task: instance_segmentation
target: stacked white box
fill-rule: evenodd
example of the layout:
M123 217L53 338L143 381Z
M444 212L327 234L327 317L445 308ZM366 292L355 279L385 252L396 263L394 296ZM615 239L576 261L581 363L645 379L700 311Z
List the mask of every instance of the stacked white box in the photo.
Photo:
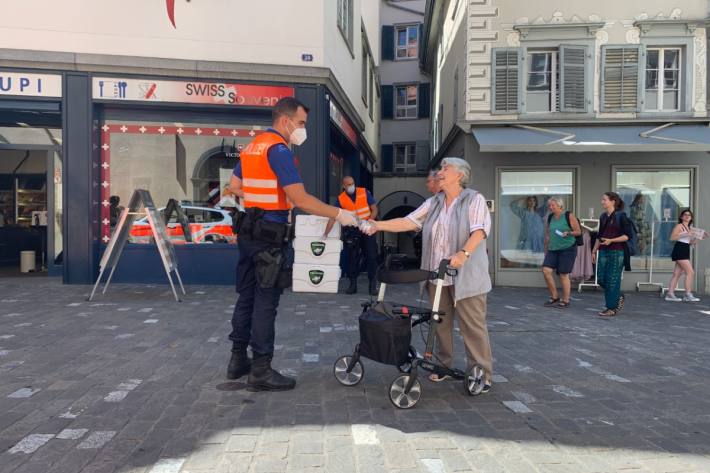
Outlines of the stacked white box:
M340 238L341 226L337 221L326 238L322 239L328 219L323 217L308 215L297 215L296 220L295 239L293 244L294 250L293 282L292 291L300 292L337 293L341 272L339 264L342 245Z

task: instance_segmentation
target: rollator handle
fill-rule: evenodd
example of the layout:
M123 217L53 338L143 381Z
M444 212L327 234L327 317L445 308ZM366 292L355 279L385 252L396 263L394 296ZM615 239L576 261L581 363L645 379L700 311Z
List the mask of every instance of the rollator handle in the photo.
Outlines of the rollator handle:
M448 259L442 259L439 266L437 274L437 279L444 279L447 273L450 262L450 260Z

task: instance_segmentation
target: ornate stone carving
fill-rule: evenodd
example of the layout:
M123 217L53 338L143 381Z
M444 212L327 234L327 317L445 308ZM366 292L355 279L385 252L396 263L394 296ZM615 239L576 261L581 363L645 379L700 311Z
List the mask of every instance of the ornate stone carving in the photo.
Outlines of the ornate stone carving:
M640 44L640 29L637 27L633 27L629 29L628 29L626 33L626 42L630 44Z
M694 51L695 55L694 62L694 76L693 99L693 108L694 112L704 114L707 108L706 103L706 83L707 63L706 50L707 48L706 31L703 27L695 30L694 35Z
M520 45L520 34L518 31L514 31L510 33L509 33L507 37L507 42L508 46L513 47L519 47Z

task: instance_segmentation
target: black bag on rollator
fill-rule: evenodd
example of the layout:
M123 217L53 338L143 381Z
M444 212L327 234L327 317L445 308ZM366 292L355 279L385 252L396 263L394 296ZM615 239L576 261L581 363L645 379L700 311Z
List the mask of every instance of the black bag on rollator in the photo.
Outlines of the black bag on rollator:
M409 361L408 357L411 343L411 322L409 318L393 314L387 303L383 302L378 302L373 305L365 308L359 319L360 347L360 355L377 362L395 366L399 366Z

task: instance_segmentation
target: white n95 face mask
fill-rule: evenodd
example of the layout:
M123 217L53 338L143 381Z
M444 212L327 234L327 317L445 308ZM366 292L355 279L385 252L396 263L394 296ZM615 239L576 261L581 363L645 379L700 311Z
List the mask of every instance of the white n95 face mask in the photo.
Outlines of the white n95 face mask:
M349 194L354 194L356 189L354 185L351 185L346 188L346 192Z
M289 138L291 143L298 146L302 145L306 141L307 137L307 133L305 128L299 128L294 129Z

